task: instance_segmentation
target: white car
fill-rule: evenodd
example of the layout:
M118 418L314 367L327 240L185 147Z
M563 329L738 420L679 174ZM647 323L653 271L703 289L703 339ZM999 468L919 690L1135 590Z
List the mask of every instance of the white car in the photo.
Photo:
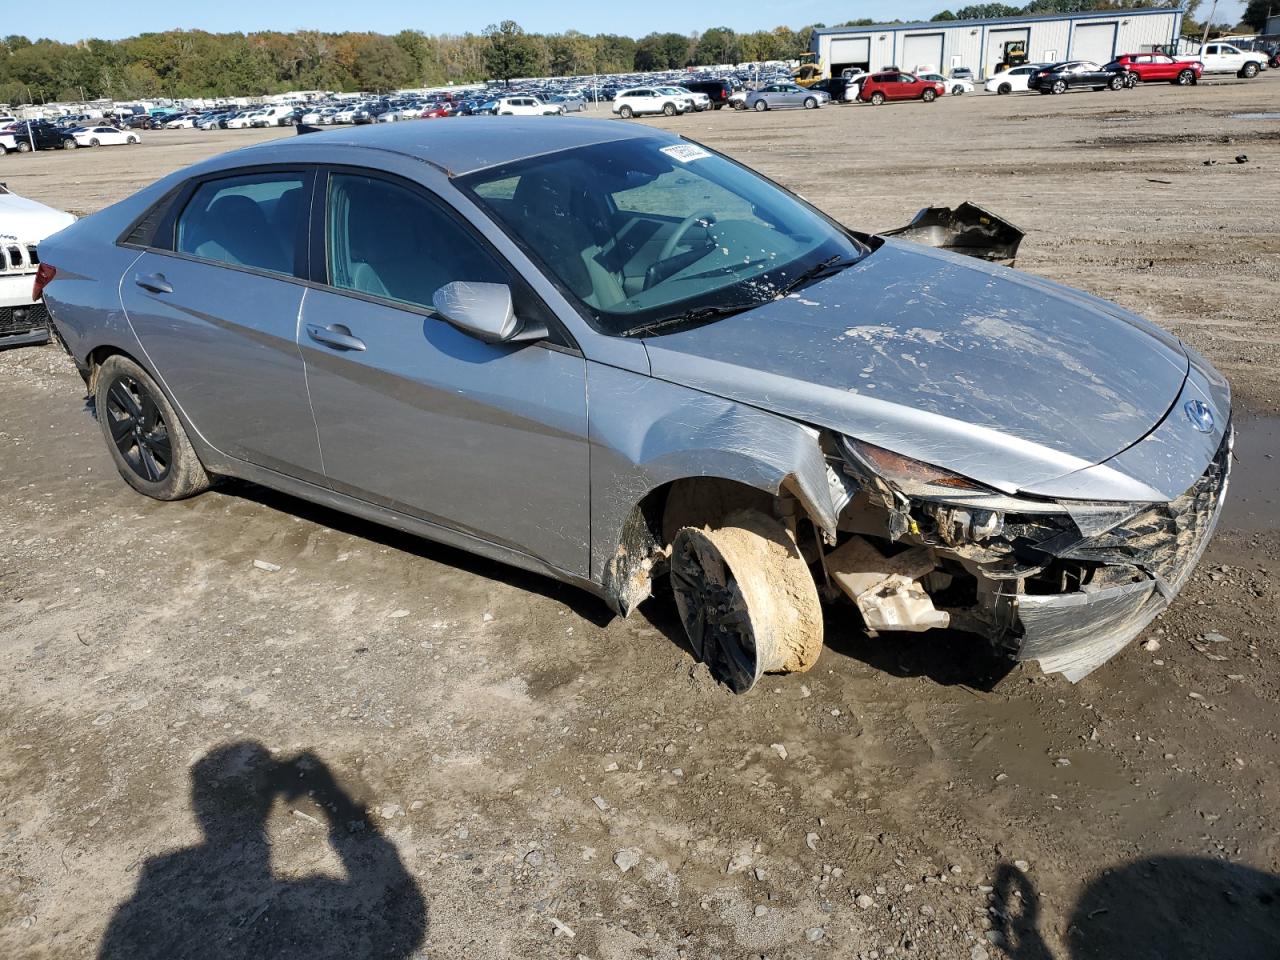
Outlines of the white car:
M71 132L77 147L95 147L105 145L132 145L140 142L140 136L136 131L128 130L122 130L109 126L96 126L90 127L77 128Z
M660 114L672 116L686 112L691 101L687 97L662 92L663 88L653 87L639 87L621 90L614 96L612 112L624 119L649 114Z
M163 124L165 129L171 129L194 128L199 118L195 116L182 116L168 121Z
M987 92L1003 95L1015 92L1028 92L1028 80L1038 70L1042 68L1043 64L1032 64L1028 63L995 74L987 80L984 87Z
M528 96L512 96L498 99L494 115L505 116L529 116L562 115L565 111L561 105L545 103L536 97Z
M12 193L0 183L0 319L0 348L46 342L49 337L48 315L43 304L33 301L32 292L39 261L37 251L38 243L74 222L74 216Z
M253 119L259 115L259 111L248 113L241 113L229 119L226 125L227 129L246 129L250 128Z
M340 109L331 115L330 122L334 124L349 124L354 122L355 116L364 111L357 105L352 105Z
M948 78L936 73L921 73L916 76L922 80L942 83L950 95L957 96L974 93L975 89L974 85L969 79L957 77Z
M660 91L686 98L689 104L688 108L696 112L702 112L711 108L711 99L706 93L695 93L683 87L660 87Z

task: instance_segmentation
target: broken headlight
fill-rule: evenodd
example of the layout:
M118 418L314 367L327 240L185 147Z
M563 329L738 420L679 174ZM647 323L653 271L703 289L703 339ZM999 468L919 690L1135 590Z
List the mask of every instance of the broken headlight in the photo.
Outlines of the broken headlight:
M997 494L994 490L961 475L862 441L845 436L839 439L844 457L855 465L890 484L896 491L907 497L942 498L978 494Z

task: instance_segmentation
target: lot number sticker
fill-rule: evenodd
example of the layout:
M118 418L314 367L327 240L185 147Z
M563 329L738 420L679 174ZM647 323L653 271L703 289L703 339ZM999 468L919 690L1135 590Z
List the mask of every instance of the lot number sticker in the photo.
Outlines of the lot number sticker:
M680 144L661 148L661 152L682 163L688 163L695 160L706 158L712 156L707 150L692 144Z

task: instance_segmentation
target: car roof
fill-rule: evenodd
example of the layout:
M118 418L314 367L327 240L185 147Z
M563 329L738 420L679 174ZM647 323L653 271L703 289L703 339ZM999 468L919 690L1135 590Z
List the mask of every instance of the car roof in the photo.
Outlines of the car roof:
M327 145L363 148L411 156L435 165L454 177L532 157L600 143L647 139L670 144L681 139L660 129L619 123L615 121L549 117L474 117L454 124L383 124L341 129L264 142L224 155L223 159L235 157L245 164L288 162L317 162L315 154Z

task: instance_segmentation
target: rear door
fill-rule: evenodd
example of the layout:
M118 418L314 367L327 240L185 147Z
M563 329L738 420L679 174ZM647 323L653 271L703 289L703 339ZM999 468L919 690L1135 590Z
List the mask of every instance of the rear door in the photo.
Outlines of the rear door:
M121 300L148 359L201 437L226 455L304 479L323 483L317 440L296 335L307 267L306 225L313 174L308 168L270 168L219 174L188 184L121 285Z
M589 479L585 360L562 332L535 343L488 344L455 328L437 315L432 305L434 292L451 281L506 283L512 288L518 316L558 325L510 266L435 196L419 185L371 171L337 168L317 190L311 247L324 253L303 306L301 342L328 480L334 490L540 558L558 569L581 575L588 573Z

